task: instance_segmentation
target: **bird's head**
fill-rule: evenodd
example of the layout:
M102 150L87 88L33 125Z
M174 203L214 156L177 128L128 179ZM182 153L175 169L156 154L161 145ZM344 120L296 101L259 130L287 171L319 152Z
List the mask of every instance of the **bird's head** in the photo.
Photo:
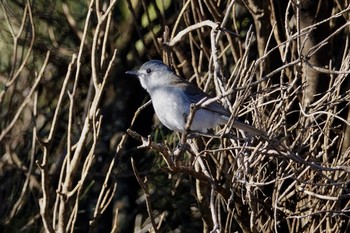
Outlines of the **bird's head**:
M131 71L127 71L126 74L128 74L133 75L138 77L143 88L150 92L157 88L161 87L166 86L178 80L179 79L170 68L161 61L159 60L150 60L142 65L139 70Z

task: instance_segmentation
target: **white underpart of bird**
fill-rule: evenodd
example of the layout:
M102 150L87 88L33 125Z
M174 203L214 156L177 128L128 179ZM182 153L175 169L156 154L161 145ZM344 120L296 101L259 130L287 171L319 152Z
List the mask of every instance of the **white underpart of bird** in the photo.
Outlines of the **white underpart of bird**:
M199 102L204 99L209 99L210 97L195 85L179 77L166 65L162 61L156 60L152 60L143 64L139 70L125 72L128 74L137 76L142 86L150 95L155 112L159 119L165 126L171 130L179 132L184 132L186 129L186 124L190 113L191 105ZM217 101L209 104L197 110L194 115L190 130L194 131L207 132L208 129L212 129L218 125L223 125L227 123L230 117L231 113L218 102ZM265 132L245 123L235 120L232 126L253 135L265 135Z

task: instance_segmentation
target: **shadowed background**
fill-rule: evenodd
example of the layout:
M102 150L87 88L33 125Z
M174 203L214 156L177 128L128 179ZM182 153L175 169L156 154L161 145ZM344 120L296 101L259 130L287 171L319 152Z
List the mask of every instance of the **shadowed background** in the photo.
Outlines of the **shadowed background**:
M3 232L43 232L47 231L94 232L173 232L206 232L219 229L226 232L344 232L348 229L350 128L349 123L349 2L333 0L293 1L204 1L131 0L111 1L4 1L0 4L0 190L0 225ZM154 116L153 107L149 105L135 115L138 108L150 99L136 79L125 75L125 71L135 69L150 59L163 59L181 76L194 83L213 97L225 93L222 101L238 118L266 131L272 141L251 139L240 132L236 132L238 138L246 138L245 142L240 140L197 138L190 142L192 153L186 153L179 170L171 170L158 149L136 148L142 143L125 134L129 128L172 151L178 144L181 136L167 130ZM206 25L187 32L177 44L171 43L176 34L206 20L221 26L218 30ZM137 174L145 185L142 189L136 178ZM131 158L133 158L137 172L132 169ZM203 174L208 180L200 180ZM202 166L197 164L203 158Z

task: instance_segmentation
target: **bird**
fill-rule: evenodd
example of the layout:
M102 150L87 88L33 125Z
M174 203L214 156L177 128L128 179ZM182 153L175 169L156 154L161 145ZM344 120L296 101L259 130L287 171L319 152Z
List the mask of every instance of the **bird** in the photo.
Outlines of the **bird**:
M146 62L137 70L127 71L126 74L138 77L142 87L147 91L151 98L152 104L156 114L162 124L172 131L180 132L185 132L188 118L190 114L191 104L196 104L202 100L211 98L211 97L194 84L191 83L181 78L168 66L159 60L151 60ZM195 113L190 128L191 131L205 133L209 130L219 125L223 125L227 123L231 115L231 114L220 102L216 101L198 109ZM235 120L232 126L254 136L266 134L266 133L250 125L237 120Z

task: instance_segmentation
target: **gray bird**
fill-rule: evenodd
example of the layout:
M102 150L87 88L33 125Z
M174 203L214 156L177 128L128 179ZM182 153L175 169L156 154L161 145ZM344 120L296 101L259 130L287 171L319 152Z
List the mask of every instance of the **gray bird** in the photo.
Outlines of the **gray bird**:
M162 61L156 60L152 60L145 63L136 71L127 71L126 73L138 77L142 86L150 95L155 112L159 119L165 126L171 130L179 132L184 132L188 117L190 113L190 106L197 103L205 98L210 98L210 96L203 92L201 89L187 81L180 78L166 65ZM222 125L226 123L231 115L229 111L222 106L219 102L213 102L206 106L201 108L196 111L190 129L193 131L207 132L207 130L213 128L218 125ZM244 131L252 135L265 135L263 131L259 130L254 127L236 120L233 125L236 128Z

